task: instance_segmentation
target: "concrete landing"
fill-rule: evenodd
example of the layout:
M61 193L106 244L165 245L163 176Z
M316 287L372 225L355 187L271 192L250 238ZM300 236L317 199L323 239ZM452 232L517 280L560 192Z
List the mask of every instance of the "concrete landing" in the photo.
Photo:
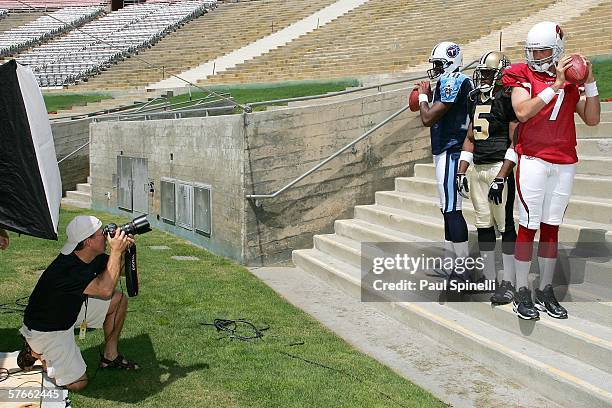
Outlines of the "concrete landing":
M445 346L385 314L376 308L375 304L363 303L357 299L302 270L290 267L249 268L252 273L291 303L309 314L357 349L381 362L412 382L427 390L444 402L456 407L558 407L559 405L516 383L495 373L491 367L487 367Z

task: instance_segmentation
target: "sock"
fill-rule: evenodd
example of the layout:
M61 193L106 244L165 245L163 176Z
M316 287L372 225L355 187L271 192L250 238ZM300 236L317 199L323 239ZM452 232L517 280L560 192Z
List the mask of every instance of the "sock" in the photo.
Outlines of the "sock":
M497 274L495 264L495 250L491 251L481 251L481 255L484 260L484 267L483 272L486 279L491 280L495 280Z
M452 241L448 240L445 240L444 245L444 259L454 259L455 257L454 247ZM443 267L442 269L446 272L450 274L451 270L447 270Z
M517 260L524 261L531 261L532 257L534 237L537 231L537 230L528 229L520 225L518 234L516 240L514 253Z
M516 283L516 290L521 289L519 288L525 287L529 288L528 277L531 265L531 261L522 261L515 259Z
M502 279L511 283L516 287L516 276L515 263L515 259L513 254L506 254L502 254L503 260L503 265L504 267L503 272Z
M538 257L538 261L540 270L540 280L539 289L543 290L545 286L552 283L556 265L556 258L552 258Z
M469 255L469 250L468 241L463 241L465 242L452 242L456 256L456 258L467 258ZM465 270L464 268L461 273L457 272L458 274L462 274L466 271Z

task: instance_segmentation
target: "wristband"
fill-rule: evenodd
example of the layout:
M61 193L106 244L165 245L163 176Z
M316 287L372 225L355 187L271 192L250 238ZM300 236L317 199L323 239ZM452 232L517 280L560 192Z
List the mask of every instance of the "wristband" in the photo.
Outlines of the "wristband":
M550 103L556 94L556 93L551 87L547 87L538 94L538 97L542 99L546 105Z
M516 153L513 148L508 148L505 155L504 159L511 161L516 164L518 160L517 154Z
M427 95L422 93L420 93L419 96L419 105L422 101L423 102L429 103L429 99Z
M597 86L595 81L591 83L586 83L584 84L586 97L594 97L599 95L598 92Z
M471 152L465 151L461 151L460 158L459 157L460 162L462 160L467 162L471 165L473 165L473 153Z

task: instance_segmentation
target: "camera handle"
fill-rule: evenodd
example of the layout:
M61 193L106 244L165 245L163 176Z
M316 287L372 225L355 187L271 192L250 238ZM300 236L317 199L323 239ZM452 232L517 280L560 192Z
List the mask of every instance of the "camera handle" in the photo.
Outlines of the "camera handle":
M138 295L138 288L139 290L138 282L137 265L136 246L134 243L131 247L126 250L125 255L125 275L127 292L129 297L133 297Z

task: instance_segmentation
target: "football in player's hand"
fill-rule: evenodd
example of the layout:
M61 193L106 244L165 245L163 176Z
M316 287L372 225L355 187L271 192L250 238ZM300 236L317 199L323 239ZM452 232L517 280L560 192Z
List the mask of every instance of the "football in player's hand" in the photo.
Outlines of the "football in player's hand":
M585 60L582 56L575 54L571 54L571 61L569 62L569 66L565 72L565 77L567 81L576 85L583 84L586 80L589 73L587 64Z
M419 104L420 106L419 99L419 90L418 88L414 88L410 93L408 103L409 101L409 109L413 112L415 112L419 110Z
M419 88L420 87L416 86L415 87L412 91L409 96L409 107L412 112L414 112L419 111L420 107L419 96ZM433 93L430 87L427 92L428 97L428 101L431 102L433 98Z

